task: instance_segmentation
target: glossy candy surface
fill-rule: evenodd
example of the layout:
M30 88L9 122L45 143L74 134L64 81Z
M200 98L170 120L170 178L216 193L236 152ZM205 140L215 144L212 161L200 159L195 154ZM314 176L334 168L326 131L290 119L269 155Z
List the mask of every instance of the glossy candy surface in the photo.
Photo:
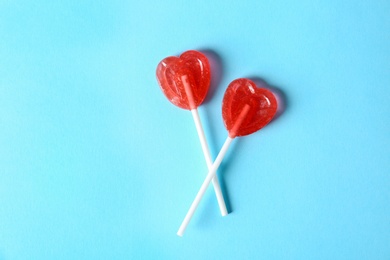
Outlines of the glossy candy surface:
M254 82L248 79L240 78L242 79L237 79L230 83L224 95L222 107L222 113L225 125L231 138L238 136L243 136L251 134L262 128L270 122L276 113L277 109L277 102L275 97L271 91L263 88L258 88ZM241 122L238 125L237 122Z
M170 102L181 108L190 110L195 109L202 103L206 96L210 85L210 66L207 57L203 54L197 51L190 50L185 52L179 57L170 56L164 59L157 66L156 74L158 82L163 92Z

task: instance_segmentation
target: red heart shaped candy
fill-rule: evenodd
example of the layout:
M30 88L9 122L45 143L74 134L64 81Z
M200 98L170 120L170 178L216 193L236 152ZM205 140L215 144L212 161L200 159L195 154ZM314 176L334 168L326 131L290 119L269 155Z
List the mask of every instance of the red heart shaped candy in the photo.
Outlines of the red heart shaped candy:
M157 66L156 74L158 82L163 92L170 102L179 107L190 110L195 109L202 103L206 96L210 85L210 66L207 57L201 53L197 51L190 50L185 52L179 57L170 56L164 59Z
M230 83L224 95L222 106L222 113L225 125L231 138L238 136L243 136L251 134L261 129L271 121L277 110L277 102L273 93L266 89L257 87L255 83L248 79L242 78L234 80Z

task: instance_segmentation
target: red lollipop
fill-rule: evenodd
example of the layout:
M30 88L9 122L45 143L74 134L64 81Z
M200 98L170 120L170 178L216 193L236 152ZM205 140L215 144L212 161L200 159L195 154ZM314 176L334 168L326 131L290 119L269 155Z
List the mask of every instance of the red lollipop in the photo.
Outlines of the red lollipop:
M202 103L206 96L210 85L210 66L207 57L201 53L197 51L190 50L185 52L179 57L170 56L164 59L157 66L156 74L158 82L163 92L170 102L179 107L184 109L191 110L202 148L203 152L208 168L211 169L212 164L212 160L198 112L197 107ZM215 176L212 180L222 217L223 216L227 215L227 210L217 176Z
M269 123L277 112L277 102L275 96L269 90L262 88L257 88L256 84L251 80L242 78L243 79L237 79L230 83L225 93L222 104L222 113L225 125L228 131L228 136L222 148L207 175L190 208L177 233L180 237L183 235L186 228L202 198L211 180L214 176L233 139L238 136L243 136L251 134L259 130Z
M238 136L243 136L251 134L259 130L269 123L277 112L277 102L275 96L269 90L262 88L257 88L255 83L253 81L242 78L241 79L237 79L230 83L224 95L222 106L222 115L227 129L231 138Z
M210 85L210 66L207 57L201 53L197 51L190 50L185 52L179 57L170 56L164 59L158 64L156 73L159 84L163 92L170 102L179 107L184 109L191 110L195 109L202 103L206 96Z

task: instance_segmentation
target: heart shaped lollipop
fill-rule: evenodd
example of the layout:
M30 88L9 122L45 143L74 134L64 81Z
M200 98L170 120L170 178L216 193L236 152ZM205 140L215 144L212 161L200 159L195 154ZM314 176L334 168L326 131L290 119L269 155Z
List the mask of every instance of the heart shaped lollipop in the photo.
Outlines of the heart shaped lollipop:
M243 136L251 134L259 130L269 123L277 112L277 102L275 96L269 90L262 88L258 88L254 82L248 79L242 78L241 79L237 79L230 83L224 95L222 106L222 115L227 129L231 138L238 136ZM242 111L247 107L248 109L244 118L240 118L241 111ZM236 122L240 122L239 128Z
M256 84L250 80L242 78L243 79L237 79L230 83L224 95L222 107L222 113L225 124L229 134L225 142L204 181L183 221L177 233L181 237L183 234L201 200L211 180L214 176L233 139L238 136L244 136L256 132L270 122L276 113L277 109L277 102L275 96L268 90L261 88L257 88Z
M163 92L170 102L179 107L184 109L191 110L206 162L209 169L211 168L212 164L211 156L203 129L197 109L198 106L202 103L206 96L210 85L210 66L207 57L200 52L191 50L185 52L179 57L167 57L160 62L157 67L156 74L158 82ZM226 216L228 212L225 203L217 176L215 176L212 180L219 207L222 216Z
M179 107L189 110L195 109L202 103L206 96L210 85L210 66L207 57L201 53L197 51L190 50L185 52L179 57L170 56L164 59L157 66L156 74L158 82L163 92L170 102Z

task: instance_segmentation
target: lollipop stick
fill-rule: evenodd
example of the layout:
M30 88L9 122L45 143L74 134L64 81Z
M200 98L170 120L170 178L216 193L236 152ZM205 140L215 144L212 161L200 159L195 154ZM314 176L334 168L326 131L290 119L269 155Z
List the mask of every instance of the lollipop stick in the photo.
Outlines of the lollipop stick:
M235 137L235 133L238 129L242 123L250 108L250 106L246 105L241 112L236 121L233 127L234 132L229 134L217 157L212 166L195 198L180 227L176 235L182 236L184 234L185 230L189 223L205 192L211 180L215 175L215 173L222 161L232 141Z
M209 149L200 119L197 108L195 108L194 100L190 85L189 85L187 76L185 74L181 77L185 90L191 108L191 111L194 121L199 138L204 156L209 170L211 169L212 163L211 155ZM220 210L222 216L226 216L228 213L217 176L215 176L212 181L217 199Z
M177 235L181 236L184 234L185 230L191 219L203 196L210 182L213 178L215 175L216 170L217 170L231 143L233 139L234 138L228 137L227 138L222 148L212 166L195 198L181 225L177 233Z
M209 170L211 170L213 164L212 161L209 149L207 143L206 139L201 123L197 109L193 109L191 110L196 127L197 131L200 141L205 159ZM220 210L222 216L226 216L228 214L226 206L218 179L217 175L216 174L212 180L212 181L215 192L219 206Z

